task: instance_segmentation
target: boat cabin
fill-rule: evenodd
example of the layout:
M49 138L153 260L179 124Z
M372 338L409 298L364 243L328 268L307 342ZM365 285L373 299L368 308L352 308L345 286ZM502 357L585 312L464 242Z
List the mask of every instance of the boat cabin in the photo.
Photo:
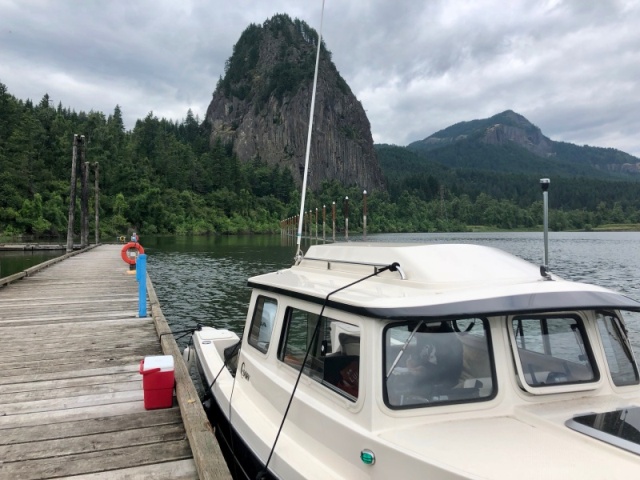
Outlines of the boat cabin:
M497 249L473 245L391 245L352 243L312 246L300 263L292 268L251 278L252 297L239 350L233 347L238 338L230 331L206 328L194 335L196 353L205 384L211 387L216 420L227 445L244 445L246 452L239 463L251 479L249 460L267 466L272 478L515 478L539 478L540 471L523 470L523 456L544 458L553 478L602 478L612 472L640 472L640 378L621 311L640 311L640 303L605 288L565 281L539 267Z

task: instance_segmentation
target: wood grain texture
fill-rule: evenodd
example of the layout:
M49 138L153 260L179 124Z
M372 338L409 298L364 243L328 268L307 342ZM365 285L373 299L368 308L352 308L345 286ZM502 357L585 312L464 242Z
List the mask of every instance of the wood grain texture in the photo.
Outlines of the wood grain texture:
M149 305L153 305L154 317L138 318L137 282L120 257L121 245L101 245L95 248L71 252L0 283L0 479L86 478L95 480L132 478L161 479L231 478L196 394L172 335L163 336L162 346L158 337L158 316L162 314L150 280ZM170 353L176 357L177 393L194 390L182 405L160 410L145 410L139 363L146 356L163 354L163 345L174 342ZM202 431L209 433L204 442L200 439ZM191 437L198 440L197 446L190 445ZM198 431L197 435L189 436L188 431Z

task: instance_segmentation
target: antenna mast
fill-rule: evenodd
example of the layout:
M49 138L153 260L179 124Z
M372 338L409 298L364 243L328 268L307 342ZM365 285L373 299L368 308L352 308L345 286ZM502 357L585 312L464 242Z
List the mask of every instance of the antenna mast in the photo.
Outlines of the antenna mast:
M544 178L540 180L540 184L542 189L543 195L543 214L544 256L544 267L548 268L549 263L548 246L548 190L550 182L550 179Z
M319 61L322 39L322 30L324 7L324 0L323 0L322 4L320 28L318 35L318 42L312 94L308 133L307 139L302 188L299 222L297 233L297 251L295 257L295 262L296 264L300 262L303 256L301 248L301 239L302 233L307 182L312 132L315 103L316 90L319 65Z

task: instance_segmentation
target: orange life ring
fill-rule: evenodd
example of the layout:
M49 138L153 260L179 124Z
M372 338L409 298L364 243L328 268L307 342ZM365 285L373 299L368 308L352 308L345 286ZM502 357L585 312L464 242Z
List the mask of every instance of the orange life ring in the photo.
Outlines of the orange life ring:
M137 256L144 253L144 248L139 243L135 242L130 242L125 244L121 250L121 256L123 260L127 263L131 265L136 264ZM137 254L133 256L129 256L128 253L131 249L137 250Z

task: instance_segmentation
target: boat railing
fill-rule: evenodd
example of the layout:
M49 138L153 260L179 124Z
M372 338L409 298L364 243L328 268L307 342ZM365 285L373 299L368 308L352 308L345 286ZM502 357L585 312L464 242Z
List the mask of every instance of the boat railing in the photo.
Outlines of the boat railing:
M327 270L332 270L332 264L345 265L352 265L357 266L372 267L374 273L376 273L380 270L389 266L388 264L377 263L367 262L361 262L348 260L328 259L324 258L310 257L307 256L303 258L303 261L312 261L316 262L325 263ZM401 267L397 264L395 271L397 271L400 276L400 280L405 280L406 276L404 272Z

